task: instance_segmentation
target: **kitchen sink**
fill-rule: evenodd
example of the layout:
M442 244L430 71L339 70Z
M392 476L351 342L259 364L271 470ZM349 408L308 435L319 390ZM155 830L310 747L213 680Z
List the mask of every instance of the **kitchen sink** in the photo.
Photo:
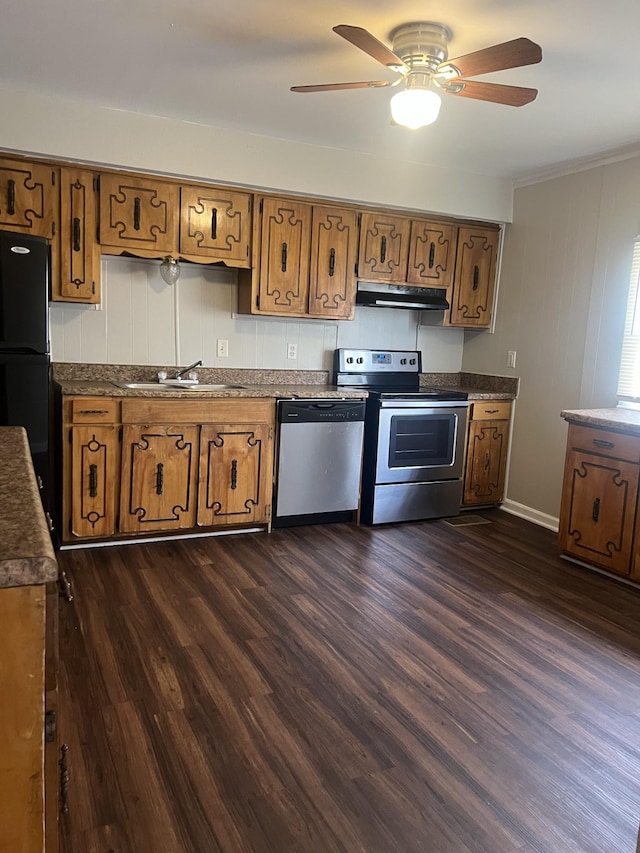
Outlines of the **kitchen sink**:
M126 389L152 391L160 390L164 392L168 392L178 390L183 390L191 392L197 392L233 390L242 390L244 386L232 384L212 384L200 383L196 384L178 383L172 384L168 383L150 382L114 382L113 384L120 388Z

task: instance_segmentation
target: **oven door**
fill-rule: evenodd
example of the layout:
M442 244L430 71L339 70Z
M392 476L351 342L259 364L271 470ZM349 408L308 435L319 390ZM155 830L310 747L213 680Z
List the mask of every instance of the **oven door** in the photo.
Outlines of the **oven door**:
M379 402L375 483L405 483L456 480L462 477L464 458L464 448L468 403L420 401L383 401Z

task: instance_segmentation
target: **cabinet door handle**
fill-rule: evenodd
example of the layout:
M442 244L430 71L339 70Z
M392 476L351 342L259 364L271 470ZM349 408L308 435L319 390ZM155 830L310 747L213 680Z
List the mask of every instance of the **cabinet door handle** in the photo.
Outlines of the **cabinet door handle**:
M213 207L211 214L211 239L214 240L217 238L217 208Z
M15 182L13 179L9 179L7 186L8 188L7 199L8 215L15 215Z
M64 570L61 570L58 578L59 594L68 602L73 601L74 597L71 583L68 578Z
M78 217L74 217L73 222L73 252L80 252L81 246L81 237L80 220Z
M428 262L429 269L433 268L435 260L435 245L433 240L430 245L429 257Z
M286 242L282 242L281 263L281 271L286 273L287 269L287 251L288 247Z
M231 463L231 489L234 490L237 488L237 473L238 463L237 459L233 459Z
M335 260L336 254L334 248L331 248L329 255L329 277L333 277L335 273Z
M61 756L59 762L60 777L59 796L60 811L64 814L68 814L68 800L69 778L67 755L68 751L68 747L66 744L62 744L61 749Z
M134 230L140 230L141 206L140 198L135 196L134 203Z
M478 265L474 265L473 281L472 286L472 288L475 292L478 288L479 284L479 269Z
M381 243L380 258L381 263L384 263L386 258L386 253L387 243L386 238L384 235L381 239Z
M98 466L95 464L91 464L89 470L89 494L91 498L96 498L98 491Z
M157 495L163 495L164 469L163 463L158 463L156 473L156 491Z
M593 444L598 447L603 448L613 448L615 443L600 439L593 439Z
M594 501L592 511L592 519L595 523L599 520L600 504L600 498L596 498Z
M485 451L484 468L485 472L489 470L490 462L490 455L488 451Z

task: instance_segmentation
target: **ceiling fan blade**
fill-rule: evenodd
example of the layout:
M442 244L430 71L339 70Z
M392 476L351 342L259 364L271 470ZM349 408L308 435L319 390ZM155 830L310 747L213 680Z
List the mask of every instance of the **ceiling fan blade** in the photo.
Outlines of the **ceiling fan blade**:
M517 107L522 106L534 100L538 93L537 89L465 80L457 80L450 83L450 88L446 85L442 87L445 92L459 96Z
M542 58L542 51L539 45L526 38L518 38L511 41L492 46L466 55L448 60L440 64L438 71L451 65L458 69L461 77L465 78L502 70L534 64L540 62Z
M352 82L328 84L321 84L300 86L290 87L292 92L306 93L350 89L375 88L384 87L391 85L388 81L364 81L362 82Z
M333 27L333 31L369 55L381 64L394 69L404 71L408 70L404 62L385 45L363 28L349 25L342 24Z

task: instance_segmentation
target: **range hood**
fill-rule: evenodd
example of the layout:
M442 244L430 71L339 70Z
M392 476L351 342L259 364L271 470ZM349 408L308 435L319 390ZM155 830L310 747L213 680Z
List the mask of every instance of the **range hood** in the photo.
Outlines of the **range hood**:
M356 296L356 305L372 307L399 308L418 310L448 310L450 306L446 298L446 291L438 288L429 288L387 285L367 282L358 282Z

